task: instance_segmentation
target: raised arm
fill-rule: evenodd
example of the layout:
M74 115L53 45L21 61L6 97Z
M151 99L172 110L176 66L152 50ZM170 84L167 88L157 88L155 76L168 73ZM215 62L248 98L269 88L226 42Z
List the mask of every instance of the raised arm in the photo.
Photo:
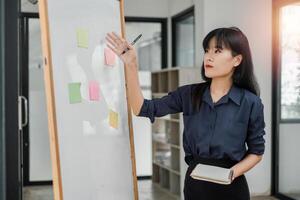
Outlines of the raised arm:
M187 87L184 86L180 87L174 91L169 92L168 94L160 98L149 100L144 98L142 94L138 78L138 68L137 63L136 52L134 48L125 40L120 37L114 33L108 33L107 35L108 47L118 55L125 64L125 68L127 75L127 86L129 94L129 101L131 105L134 114L138 116L148 117L153 124L155 117L160 117L169 114L177 113L182 112L183 108L183 103L182 99L183 93L187 93ZM126 53L122 54L122 52L127 48L129 49Z
M125 69L127 77L126 83L127 83L128 96L129 102L133 111L134 114L137 115L139 114L144 100L139 82L138 75L138 69L136 52L133 46L113 32L107 34L106 38L108 42L107 45L114 53L118 55L123 62L125 66ZM122 52L127 48L129 49L126 53L122 54Z

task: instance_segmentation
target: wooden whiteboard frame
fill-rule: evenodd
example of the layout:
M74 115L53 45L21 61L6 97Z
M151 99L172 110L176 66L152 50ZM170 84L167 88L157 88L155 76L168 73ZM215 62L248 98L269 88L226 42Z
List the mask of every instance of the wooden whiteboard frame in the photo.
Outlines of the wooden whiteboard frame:
M57 125L55 99L53 78L52 63L51 47L49 25L47 0L39 0L39 10L41 29L41 33L42 47L44 62L44 76L45 86L46 100L48 116L49 135L50 143L50 153L52 164L53 190L54 196L54 200L63 200L63 193L61 172L60 165L59 147ZM135 200L138 200L138 191L136 171L136 165L134 143L134 139L132 122L131 107L128 101L127 74L126 76L126 66L124 70L125 74L126 97L128 116L128 121L130 142L132 170L133 181L134 197ZM122 37L125 38L125 28L124 5L124 0L120 0L120 11L121 33Z

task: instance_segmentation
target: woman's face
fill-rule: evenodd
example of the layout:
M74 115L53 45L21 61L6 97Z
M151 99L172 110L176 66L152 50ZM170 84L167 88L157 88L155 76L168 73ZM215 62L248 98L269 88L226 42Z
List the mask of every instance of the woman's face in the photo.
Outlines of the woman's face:
M217 44L216 39L214 36L209 42L208 48L205 51L204 58L204 62L205 76L209 78L224 77L231 77L234 71L234 68L240 64L241 60L241 55L238 55L234 57L232 55L231 50L225 47L222 49L217 48Z

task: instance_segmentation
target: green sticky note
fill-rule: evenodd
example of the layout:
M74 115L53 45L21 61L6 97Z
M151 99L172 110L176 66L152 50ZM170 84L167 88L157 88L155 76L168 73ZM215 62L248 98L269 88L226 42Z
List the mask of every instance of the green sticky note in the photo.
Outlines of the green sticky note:
M82 100L80 91L81 83L70 83L68 84L69 96L69 100L71 104L78 103L80 103Z
M81 48L88 48L89 44L89 34L87 30L79 28L78 30L77 28L77 46Z

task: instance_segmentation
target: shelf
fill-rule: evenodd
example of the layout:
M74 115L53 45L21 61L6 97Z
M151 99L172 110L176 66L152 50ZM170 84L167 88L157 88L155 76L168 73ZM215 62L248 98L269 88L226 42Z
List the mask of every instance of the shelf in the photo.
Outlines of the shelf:
M158 90L159 80L159 74L157 73L152 73L151 76L151 88L153 93L158 92L159 88Z
M163 168L160 168L159 170L160 186L166 189L169 189L170 187L170 180L169 182L170 177L170 173L167 169Z
M169 91L173 91L177 89L179 85L179 78L178 71L169 71L168 74L168 87Z
M179 118L180 114L178 113L174 114L170 114L160 117L156 117L156 119L162 119L171 121L180 122L180 116Z
M156 117L154 122L152 125L152 158L153 172L152 179L155 186L178 199L183 196L182 193L182 186L184 179L184 175L180 174L180 171L186 166L181 166L184 162L184 158L182 155L183 148L181 143L182 137L182 114L178 113L171 114L161 117ZM200 68L182 68L178 67L176 68L172 68L160 70L161 71L152 72L152 98L154 99L163 97L175 90L180 86L199 82Z
M167 193L169 195L177 200L180 200L180 196L175 194L171 192L170 191L170 190L165 189L161 187L160 186L158 183L154 183L153 185L163 192Z
M175 195L180 195L180 176L179 176L175 174L170 174L170 192Z
M171 148L171 168L176 171L180 171L180 149L175 148Z
M180 141L179 143L180 137L180 130L179 126L180 124L176 122L170 121L168 121L167 124L166 129L167 127L166 132L168 140L171 144L178 145L179 145Z
M168 72L161 72L163 73L159 73L158 90L159 93L167 93L168 91Z
M163 121L159 120L155 120L153 124L152 125L152 132L158 134L165 134L166 132L166 123Z
M180 146L179 145L175 145L168 142L166 138L157 138L153 137L153 141L164 144L169 145L174 148L179 149L180 149Z
M180 117L180 114L178 113L174 114L170 114L172 120L173 119L177 119L179 122Z
M157 92L153 93L152 91L152 98L160 98L164 96L168 95L168 93L161 93Z
M168 115L161 117L157 117L156 119L163 120L172 121L170 122L175 122L179 123L181 121L179 119L171 118L170 115Z
M179 120L174 121L174 119L165 119L155 118L157 119L152 126L152 137L157 141L166 143L172 145L174 145L174 147L179 147L180 141L180 125Z
M160 181L159 176L159 166L155 164L152 164L153 173L152 176L152 181L155 183L159 183L159 179Z
M154 161L153 160L153 164L154 164L160 167L170 171L171 172L180 176L180 172L172 169L171 170L170 166L167 166Z

